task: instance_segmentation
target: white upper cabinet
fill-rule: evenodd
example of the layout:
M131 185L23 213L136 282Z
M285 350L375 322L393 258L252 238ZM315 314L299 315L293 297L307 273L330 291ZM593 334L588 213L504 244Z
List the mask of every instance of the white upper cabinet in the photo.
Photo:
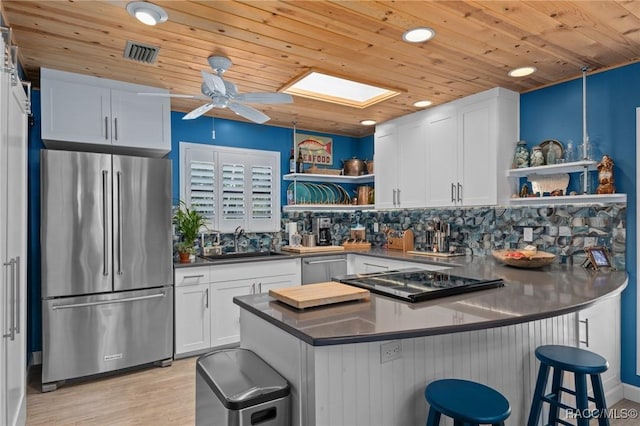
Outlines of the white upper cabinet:
M376 131L374 146L375 164L380 166L376 166L375 183L375 202L376 208L407 208L424 206L426 201L426 175L425 162L427 146L424 120L408 119L380 126Z
M376 132L375 139L376 174L376 208L402 208L493 205L507 202L514 190L512 182L505 178L504 173L510 166L519 132L519 94L500 88L496 88L421 112L413 114L382 124Z
M170 99L166 97L138 95L141 93L169 93L167 90L43 68L41 72L41 84L42 138L46 146L73 149L130 154L142 153L146 155L162 156L171 150Z

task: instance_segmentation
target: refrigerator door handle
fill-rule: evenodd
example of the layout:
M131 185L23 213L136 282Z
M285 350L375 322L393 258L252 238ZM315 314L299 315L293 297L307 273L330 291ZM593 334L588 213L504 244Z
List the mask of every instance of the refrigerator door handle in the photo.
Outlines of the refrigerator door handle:
M167 292L162 292L157 294L120 299L108 300L82 303L62 305L56 305L52 306L51 310L65 309L94 306L108 304L115 304L129 302L159 298L164 298Z
M122 229L122 173L118 171L116 174L117 180L117 207L118 229L118 274L123 276L122 263L122 243L123 245Z
M6 299L11 302L10 311L11 316L11 320L9 324L9 329L7 334L3 334L3 338L9 337L11 341L15 340L15 303L15 259L11 259L10 261L3 264L5 266L11 266L11 283L6 287L10 287L11 291L11 296Z
M102 199L103 207L103 275L108 277L109 273L109 261L108 257L109 249L108 221L108 191L108 171L104 170L102 172L102 179L103 195Z

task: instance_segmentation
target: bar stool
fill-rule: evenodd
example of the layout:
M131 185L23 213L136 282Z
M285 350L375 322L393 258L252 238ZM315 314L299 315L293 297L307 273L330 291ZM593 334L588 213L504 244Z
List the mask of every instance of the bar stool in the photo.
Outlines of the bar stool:
M444 379L432 382L425 388L425 397L430 406L426 426L438 426L443 414L453 419L455 426L488 424L496 426L504 426L504 420L511 414L511 408L509 402L502 394L491 388L482 384L470 381L458 379Z
M570 425L573 424L558 418L560 408L573 411L576 415L578 426L588 426L591 419L597 416L599 426L609 426L609 420L604 416L599 416L606 408L604 392L600 374L608 370L608 363L606 359L599 355L586 350L574 347L555 345L539 346L535 351L535 355L541 362L529 417L528 426L535 426L538 422L544 401L550 404L549 418L547 424L555 425L559 424ZM562 387L563 375L564 371L573 372L575 382L575 391ZM562 391L575 396L576 402L576 407L572 407L562 403ZM545 394L550 368L553 368L553 376L550 394ZM586 376L589 375L592 383L593 397L588 396ZM595 402L597 412L592 413L587 410L589 401Z

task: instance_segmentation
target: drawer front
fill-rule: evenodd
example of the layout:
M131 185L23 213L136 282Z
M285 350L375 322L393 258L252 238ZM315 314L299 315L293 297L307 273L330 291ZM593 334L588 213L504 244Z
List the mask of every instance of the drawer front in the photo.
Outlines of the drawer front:
M289 259L274 261L251 261L226 265L215 265L211 267L211 282L223 282L284 275L300 274L301 266L300 258Z
M210 282L210 266L204 266L202 267L194 267L180 268L175 270L175 286L195 285L200 284L206 284Z

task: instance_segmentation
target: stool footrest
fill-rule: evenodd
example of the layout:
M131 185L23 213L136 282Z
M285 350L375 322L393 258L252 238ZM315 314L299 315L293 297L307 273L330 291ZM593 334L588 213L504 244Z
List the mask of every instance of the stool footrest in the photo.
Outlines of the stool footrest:
M554 394L549 394L545 395L541 398L543 401L548 403L553 406L556 406L563 409L568 410L572 410L576 409L573 407L556 400L556 395Z

